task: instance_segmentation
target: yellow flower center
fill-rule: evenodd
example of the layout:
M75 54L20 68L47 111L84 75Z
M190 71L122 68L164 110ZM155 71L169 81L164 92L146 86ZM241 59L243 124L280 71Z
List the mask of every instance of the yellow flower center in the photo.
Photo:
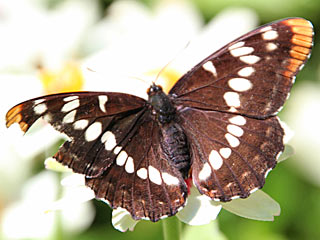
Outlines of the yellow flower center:
M67 92L79 91L82 89L84 80L82 72L79 65L74 62L67 62L62 68L57 71L53 71L48 69L42 68L39 72L39 76L44 88L45 93L48 94Z
M156 84L161 85L163 89L164 92L168 94L168 93L177 81L178 81L182 74L175 70L175 69L170 68L166 68L162 70L156 69L152 70L146 73L147 76L151 76L156 80ZM159 72L160 70L161 72L159 76L158 79L155 79Z

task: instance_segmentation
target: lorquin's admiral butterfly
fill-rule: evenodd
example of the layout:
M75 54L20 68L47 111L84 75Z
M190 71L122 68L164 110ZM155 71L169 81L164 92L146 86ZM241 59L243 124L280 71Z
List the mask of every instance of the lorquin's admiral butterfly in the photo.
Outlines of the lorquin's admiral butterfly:
M266 175L276 164L276 160L284 148L283 140L284 131L276 115L283 105L288 96L296 75L300 71L310 54L313 43L313 29L310 22L301 18L289 18L261 26L228 44L202 61L182 77L173 87L167 96L161 87L153 83L148 90L148 100L122 93L108 92L75 92L50 95L28 100L12 108L6 115L7 127L17 122L25 133L38 118L42 117L57 130L66 134L72 140L65 143L53 157L59 162L71 168L74 172L84 174L86 178L86 185L93 189L97 197L108 202L112 208L122 207L128 211L134 219L148 218L152 221L157 221L165 216L173 215L184 206L188 192L185 180L192 175L193 182L201 194L205 194L214 200L229 201L238 197L245 198L264 185Z

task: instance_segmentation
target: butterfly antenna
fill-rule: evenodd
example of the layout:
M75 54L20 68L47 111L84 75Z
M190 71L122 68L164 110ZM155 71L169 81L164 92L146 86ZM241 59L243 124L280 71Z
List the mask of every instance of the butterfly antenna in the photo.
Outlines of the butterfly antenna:
M160 76L164 71L178 56L189 46L190 42L189 40L186 45L177 52L172 59L163 66L158 73L156 77L154 82L153 83L157 82L157 80L158 80Z
M139 77L135 76L125 76L123 77L127 77L138 80L148 85L150 85L150 82L149 81ZM98 72L88 67L87 68L88 72L89 71L100 75Z
M129 76L129 78L132 78L140 81L148 85L150 85L150 81L147 80L136 76Z

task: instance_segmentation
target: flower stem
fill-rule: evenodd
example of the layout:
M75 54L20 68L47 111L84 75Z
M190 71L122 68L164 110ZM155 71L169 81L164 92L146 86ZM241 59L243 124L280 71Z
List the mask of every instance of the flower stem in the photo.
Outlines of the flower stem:
M181 223L177 217L173 216L174 217L169 217L161 221L163 230L164 240L180 240L181 230Z

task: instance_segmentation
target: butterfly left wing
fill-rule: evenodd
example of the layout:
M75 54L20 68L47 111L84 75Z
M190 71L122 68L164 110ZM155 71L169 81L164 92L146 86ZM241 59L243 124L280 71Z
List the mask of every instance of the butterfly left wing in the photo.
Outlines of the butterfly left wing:
M280 110L288 96L296 75L300 71L310 55L313 42L313 31L312 24L307 20L300 18L290 18L277 21L260 27L233 41L205 59L182 77L170 91L170 94L174 96L176 105L182 105L197 108L227 112L232 112L248 116L259 118L265 118L275 114Z
M182 77L170 91L175 106L178 111L182 126L188 138L192 154L192 178L199 191L215 200L228 201L238 197L245 198L253 191L264 185L266 175L276 164L276 159L284 148L283 138L285 133L276 115L286 100L296 75L300 71L310 54L313 41L313 31L311 23L301 18L289 18L270 23L248 33L228 44L201 62Z
M207 111L190 108L184 108L180 113L181 123L190 142L191 154L193 156L192 169L192 178L200 193L205 194L215 200L228 201L238 197L244 198L248 197L251 192L263 187L267 174L276 164L276 160L283 150L284 146L283 142L284 132L277 117L272 117L264 120L260 120L230 113L224 113L212 111Z

